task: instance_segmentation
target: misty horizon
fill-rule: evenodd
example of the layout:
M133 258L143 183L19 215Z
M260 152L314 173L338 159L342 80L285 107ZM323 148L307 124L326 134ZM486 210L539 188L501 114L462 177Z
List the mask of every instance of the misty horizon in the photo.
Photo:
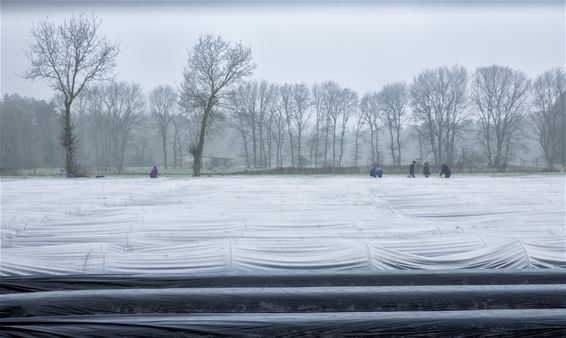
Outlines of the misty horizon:
M24 53L28 43L31 26L47 17L56 22L77 13L93 14L102 20L101 33L121 44L115 72L117 80L138 83L146 90L165 84L179 86L188 51L202 33L211 32L250 47L257 67L253 78L278 83L306 83L310 85L331 79L362 94L379 90L385 83L401 81L410 82L418 72L442 65L462 65L471 73L477 67L497 64L521 70L534 77L543 71L564 65L564 5L559 3L537 5L525 3L495 4L448 3L392 4L387 3L355 4L326 3L302 5L285 3L254 4L221 6L217 3L206 5L198 3L170 3L160 6L151 3L99 4L78 3L73 6L63 3L50 7L33 3L2 3L2 94L13 93L49 100L54 93L43 81L31 81L22 77L29 65Z

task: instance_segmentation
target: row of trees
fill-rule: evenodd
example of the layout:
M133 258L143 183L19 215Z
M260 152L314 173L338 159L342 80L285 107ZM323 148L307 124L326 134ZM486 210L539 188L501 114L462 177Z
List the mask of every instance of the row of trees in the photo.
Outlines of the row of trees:
M113 138L114 146L110 155L120 170L123 166L124 154L128 136L143 108L139 86L113 83L102 88L92 88L90 94L86 93L88 85L112 78L116 58L119 52L119 45L100 35L100 19L79 14L59 24L46 20L32 27L31 33L33 40L27 53L31 65L26 75L31 79L46 79L48 83L58 94L58 101L61 105L62 117L61 142L65 150L65 165L68 176L74 176L79 173L76 161L77 145L72 118L72 108L76 107L75 101L81 96L92 96L88 103L95 110L106 110L107 120L107 131ZM190 50L180 97L180 104L191 118L192 125L198 124L198 131L189 148L194 159L193 174L199 177L202 166L202 158L207 129L213 121L220 104L228 94L230 87L245 77L251 75L255 67L251 55L251 49L240 44L233 45L211 34L206 34L201 37L196 45ZM150 99L155 113L163 115L163 109L168 107L160 105L160 95L157 91ZM161 128L162 136L166 141L168 122L167 118L156 122Z
M139 86L121 82L112 82L105 85L90 88L78 97L72 115L73 134L75 138L77 163L84 167L113 168L121 171L126 163L130 165L146 165L153 160L150 153L144 154L148 148L148 143L154 141L154 137L145 135L152 133L153 126L149 117L145 112L145 98ZM62 109L57 105L60 101L55 99L48 102L13 94L4 96L0 104L1 129L0 133L2 168L6 169L27 168L58 168L65 161L65 152L61 145L61 132L64 116L60 113Z
M227 99L229 125L236 130L241 140L247 167L259 168L281 167L285 164L284 157L289 154L288 165L295 167L314 166L341 166L345 155L345 142L350 120L358 105L358 95L348 88L341 88L337 83L330 81L309 88L306 84L286 84L282 85L270 84L266 81L249 81L238 86Z
M374 163L381 162L379 147L381 130L384 135L388 155L392 164L400 166L402 162L402 150L407 139L402 133L413 128L418 135L419 144L424 142L436 163L456 161L458 143L462 146L462 132L470 132L469 124L474 124L481 150L489 167L505 170L515 150L528 135L524 129L534 125L532 132L537 136L547 164L551 169L558 162L563 163L565 150L564 137L566 131L564 106L566 77L562 69L556 68L539 75L532 84L525 73L507 67L495 66L477 68L470 78L464 66L440 67L420 72L409 86L402 82L387 84L378 92L367 93L360 100L355 92L330 81L308 87L304 84L276 85L265 82L250 81L237 87L228 101L228 108L232 111L230 123L240 134L247 165L255 167L271 167L272 152L275 152L276 166L282 166L282 148L286 141L291 166L338 167L343 165L347 140L351 143L353 165L357 167L362 150L369 152L368 160ZM301 150L304 145L308 147L306 152Z
M458 123L445 122L432 113L432 107L440 111L441 99L436 99L437 106L420 104L423 100L416 100L412 91L427 92L420 87L397 83L385 85L380 92L366 94L359 101L355 92L330 81L308 87L303 84L279 85L251 80L237 85L225 98L222 110L213 115L221 135L233 134L246 167L265 168L288 166L305 167L321 167L358 166L362 158L369 162L386 162L401 166L402 150L411 140L425 151L421 158L438 154L439 158L462 160L466 155L462 149L470 141L454 135L475 130L486 162L490 166L503 169L513 148L527 130L522 126L530 122L549 167L563 160L564 74L559 68L541 74L533 83L529 102L525 93L525 77L519 77L514 86L496 86L486 73L496 74L508 71L506 67L487 67L477 69L473 80L481 83L472 83L469 104L478 107L474 114L467 115L465 111L447 116ZM182 166L183 155L189 152L199 132L199 111L182 109L177 91L172 86L159 86L145 95L138 84L111 81L104 84L92 86L79 95L73 115L78 144L78 162L87 166L123 168L130 146L130 164L145 164L163 158L163 165ZM4 167L56 166L61 157L57 149L58 120L54 104L7 94L2 103L2 155ZM151 157L147 149L160 150L158 158ZM418 103L422 116L417 116L411 108ZM435 150L434 142L447 146ZM520 107L529 111L528 115L521 115ZM499 76L509 82L510 76ZM382 147L385 153L379 158ZM168 160L169 151L174 157Z
M363 158L372 163L384 162L385 158L380 150L385 147L392 164L399 166L403 163L403 150L410 139L417 139L421 160L429 153L436 163L445 162L452 163L463 154L465 134L473 131L483 157L489 167L504 169L525 137L528 126L536 126L536 134L549 168L565 161L565 98L566 78L563 69L551 69L532 81L522 72L503 66L478 67L470 76L463 66L431 68L416 75L411 83L398 82L385 85L377 92L366 93L360 98L356 92L331 80L310 86L303 83L279 85L263 81L247 80L255 69L250 48L228 42L212 34L204 34L190 50L184 72L184 80L180 87L160 86L145 95L140 86L111 79L119 46L98 35L100 22L96 18L79 15L59 25L46 21L32 28L33 43L27 54L31 62L28 78L45 78L58 94L55 103L62 116L61 142L65 150L66 168L70 176L76 173L76 157L92 151L96 166L114 166L120 170L124 167L126 150L133 137L137 137L142 161L145 144L144 134L149 129L159 133L164 165L168 162L168 150L172 149L174 165L182 165L183 154L190 153L193 158L193 175L200 176L205 145L211 130L221 131L218 135L234 133L247 167L264 168L289 166L296 167L339 167L360 164Z

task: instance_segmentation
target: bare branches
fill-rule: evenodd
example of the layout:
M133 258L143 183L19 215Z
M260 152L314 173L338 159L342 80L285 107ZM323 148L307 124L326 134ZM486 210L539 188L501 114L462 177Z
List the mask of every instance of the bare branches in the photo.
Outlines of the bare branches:
M312 111L309 109L310 103L310 91L306 84L294 84L292 87L292 110L291 119L295 126L297 137L297 166L300 168L304 166L304 162L301 150L302 149L303 135L306 126L310 119Z
M450 68L442 67L423 71L415 77L411 86L411 104L414 118L426 126L428 140L437 163L444 161L451 163L454 158L454 147L456 134L464 117L463 113L466 106L467 84L467 71L462 67L454 66Z
M81 14L70 18L58 25L53 22L46 20L32 27L31 34L33 38L26 53L31 65L25 77L32 79L40 78L46 79L51 87L62 94L64 110L62 137L61 141L66 151L66 167L68 176L74 176L76 167L74 158L76 149L75 140L73 133L73 124L71 120L71 106L74 100L83 90L88 83L92 81L108 79L112 76L112 71L115 66L115 59L119 52L119 47L117 43L111 43L104 37L99 35L100 20Z
M401 130L406 118L406 110L408 103L408 90L405 83L392 83L384 86L381 91L377 94L377 98L379 107L381 120L388 130L390 135L390 150L393 162L394 165L401 166Z
M371 159L372 165L376 165L379 161L379 104L378 95L375 93L366 93L362 98L360 104L360 108L363 118L366 122L370 129L370 141Z
M125 151L132 134L133 129L141 123L142 118L146 103L142 89L138 84L129 84L125 82L113 82L101 88L103 113L108 123L109 132L112 139L112 153L113 163L120 173L124 167L124 163Z
M358 101L357 94L348 88L341 88L335 81L327 81L316 87L316 95L315 100L319 117L323 119L319 122L320 128L324 133L324 137L322 140L324 144L323 161L324 165L329 165L333 167L337 165L341 165L341 160L343 156L345 126L346 126L352 114L356 109ZM338 159L337 158L336 145L338 140L340 141ZM331 160L330 157L330 150L331 152Z
M158 86L148 94L149 107L151 114L153 124L158 130L161 135L162 141L162 148L164 160L164 168L167 169L167 137L169 125L172 121L175 113L177 102L177 95L173 88L169 86Z
M548 166L551 170L557 161L561 160L564 167L564 149L566 146L563 139L566 131L564 102L566 95L566 76L564 72L561 68L556 68L545 72L537 77L533 85L533 102L534 110L533 117L536 124L539 143L543 151Z
M33 39L26 54L32 64L25 76L31 79L43 78L48 79L50 87L63 93L67 101L71 102L82 90L89 81L108 79L112 77L112 71L115 66L115 59L119 52L119 46L117 42L112 43L103 36L99 36L100 20L83 14L69 18L59 25L53 22L46 20L32 27L31 32Z
M184 74L184 81L181 87L180 104L187 111L197 110L202 112L199 120L200 128L198 135L198 141L191 147L194 158L193 175L199 177L202 164L202 154L204 146L206 132L214 111L222 105L222 101L227 98L230 91L230 87L238 83L243 78L251 75L256 66L252 60L251 49L239 43L233 45L220 37L216 37L212 34L204 34L190 51Z
M148 96L149 109L155 124L160 128L167 128L167 127L171 121L171 117L174 113L177 102L177 94L171 86L165 85L157 87L150 92Z
M352 90L348 88L344 88L341 93L340 103L339 110L339 117L340 125L339 123L340 143L340 150L338 160L338 167L342 167L342 161L344 153L346 131L351 117L356 113L358 105L358 97L357 93Z
M310 87L304 83L277 85L262 81L244 81L255 69L250 48L239 43L232 43L215 34L203 34L189 50L183 73L183 81L177 91L167 86L156 87L148 96L149 109L153 128L161 134L162 151L166 169L168 149L172 148L176 164L182 162L182 151L190 150L194 158L193 175L199 176L202 165L205 140L209 139L214 127L223 127L226 120L242 142L248 166L256 168L269 168L274 157L278 166L341 167L351 160L343 158L344 152L354 151L354 166L362 160L376 164L380 159L380 132L385 133L393 165L400 166L402 161L403 135L410 135L403 129L410 116L418 129L419 152L421 159L429 153L428 144L436 162L455 162L455 144L469 142L458 135L469 110L475 110L475 119L468 120L470 129L481 129L481 142L490 166L504 169L521 134L520 123L529 107L529 81L524 73L500 66L481 67L474 72L470 96L467 69L457 66L428 69L416 75L410 85L402 82L388 83L377 92L366 93L360 100L356 92L333 81L327 81ZM116 82L98 87L93 85L96 81L111 79L119 46L100 35L100 19L78 14L59 24L45 19L31 28L32 40L26 53L31 63L26 76L31 79L43 79L58 92L57 99L64 115L62 141L67 153L67 170L73 174L76 145L71 110L74 101L83 93L92 90L85 109L90 109L99 130L108 127L127 131L105 131L96 136L97 145L111 134L128 135L144 106L141 87ZM564 108L566 77L562 69L554 69L539 76L534 84L533 99L534 111L529 115L536 123L539 141L548 165L551 169L560 155L564 159ZM122 167L123 153L118 148L114 157L116 166ZM99 118L103 112L110 122L99 128ZM104 145L106 159L110 158L109 146ZM123 140L113 144L127 144L127 136ZM79 133L79 143L85 136ZM166 143L173 139L172 146Z
M480 67L474 72L472 84L472 100L481 125L481 137L489 166L495 167L504 170L507 165L512 144L517 134L517 130L520 126L519 124L527 109L530 82L525 74L507 67L493 65L488 67Z

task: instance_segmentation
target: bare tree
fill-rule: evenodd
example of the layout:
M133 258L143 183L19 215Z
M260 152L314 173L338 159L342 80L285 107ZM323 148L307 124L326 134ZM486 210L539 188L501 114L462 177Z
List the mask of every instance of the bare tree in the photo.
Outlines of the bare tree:
M255 107L257 92L257 83L253 82L249 82L239 86L230 94L229 101L229 105L231 113L227 119L228 125L234 129L241 138L246 164L246 168L250 168L251 166L249 146L250 140L252 138L254 153L253 152L254 168L256 164L256 150L255 129L256 125L255 116Z
M239 86L231 93L229 101L229 108L232 112L230 119L230 126L234 128L240 136L246 140L243 144L247 163L253 163L253 167L267 167L271 160L271 143L272 115L274 103L274 86L264 81L259 82L255 81L248 81ZM248 154L252 158L249 162Z
M182 168L183 164L183 146L184 142L183 140L184 132L183 132L186 128L187 119L181 112L177 111L174 115L171 116L171 123L173 127L173 148L174 168L178 167Z
M342 162L344 151L345 140L345 136L348 124L351 117L356 111L358 106L358 97L356 93L352 90L348 88L342 89L341 95L339 111L340 130L340 150L338 162L338 167L342 167Z
M281 112L281 113L285 118L285 126L287 131L289 143L289 150L291 157L291 167L294 167L296 163L296 155L295 151L296 139L296 132L297 134L296 126L293 122L294 109L293 86L286 83L280 87L279 94L280 98L278 108Z
M260 115L259 84L255 81L248 81L238 87L233 95L231 95L231 104L236 110L234 116L241 120L237 123L241 125L241 132L246 132L245 138L250 142L253 167L258 168L260 151L259 129L261 124L259 120ZM243 144L246 148L246 154L248 154L247 147L247 141Z
M314 111L314 115L315 121L313 130L313 134L311 144L311 148L310 152L312 157L314 157L314 167L318 168L319 164L320 150L319 151L320 143L320 133L321 133L326 119L323 110L322 103L323 105L322 90L320 84L314 84L311 89L312 95L312 105L311 107ZM311 161L312 164L312 158Z
M177 96L173 88L169 86L159 86L150 92L148 98L153 125L157 128L162 140L162 147L164 162L164 168L167 169L167 139L168 131L177 102Z
M76 150L75 163L80 166L84 166L86 162L87 155L86 138L87 130L86 126L86 122L88 111L88 104L87 95L83 95L87 92L84 89L81 94L76 98L75 102L75 109L73 110L71 118L79 124L75 126L75 132L74 134L76 143L75 144Z
M363 128L366 122L364 118L363 114L359 113L358 115L357 113L357 119L356 126L354 132L354 144L353 161L354 167L358 167L360 158L361 158L360 153L359 144L360 136L361 138L363 132Z
M241 116L246 113L239 109L234 109L234 113L230 117L227 122L237 131L241 138L242 146L244 151L244 155L246 164L246 168L250 168L251 164L249 152L249 131L245 122L245 118Z
M119 175L124 167L124 159L127 146L132 134L133 129L140 124L145 106L144 96L141 87L135 83L131 85L125 82L113 82L103 87L103 107L105 116L108 122L108 126L112 143L112 155L113 165L118 169Z
M411 134L410 132L411 137L416 137L420 161L427 161L424 156L430 154L430 150L427 146L427 134L426 129L427 129L425 124L420 125L416 124L411 126Z
M530 82L525 73L506 67L494 65L487 67L480 67L474 72L472 86L472 98L481 127L481 137L489 166L504 170L507 165L511 148L522 118L527 108L527 101L529 92Z
M563 173L566 168L566 132L563 131L566 130L566 92L563 92L561 96L559 101L557 102L556 109L558 109L560 113L560 124L562 132L560 134L560 160Z
M182 109L180 113L185 123L181 124L186 128L180 135L185 136L180 138L182 142L182 147L188 150L188 152L192 154L192 150L197 143L199 143L202 118L202 110L200 107L188 105L184 106L181 98L178 106ZM222 117L219 112L215 112L209 116L210 118L207 124L207 135L209 135L212 128L217 125L213 122ZM194 160L192 166L194 172Z
M338 122L343 95L342 89L335 81L327 81L322 83L320 88L321 90L322 108L324 116L324 164L335 167L336 163L336 137ZM332 141L332 162L329 161L328 156L330 149L329 138L331 137Z
M285 84L279 88L276 108L278 112L275 120L277 125L281 122L280 119L284 118L285 122L285 126L288 136L289 152L291 156L291 167L302 167L304 163L302 156L302 147L304 132L311 115L310 104L310 92L306 84ZM279 134L276 141L277 144L283 140Z
M370 141L371 159L372 165L378 164L379 160L379 106L378 95L375 93L366 93L362 98L360 105L360 110L363 117L369 127L370 131Z
M311 114L310 105L310 92L306 84L295 84L292 88L293 98L293 104L292 121L295 125L295 129L297 133L297 163L299 168L303 167L304 163L302 157L301 147L303 140L303 134L307 124L309 122Z
M454 66L450 69L449 76L449 85L450 85L447 114L446 135L446 159L448 163L454 163L456 148L456 137L460 131L463 123L470 115L465 111L468 105L468 75L466 69L463 67Z
M556 68L545 72L537 77L533 85L534 105L535 110L534 117L536 124L539 143L543 150L546 161L549 168L553 169L556 162L560 160L560 156L563 151L564 143L562 139L564 133L566 133L566 125L564 125L564 110L560 102L566 94L566 76L564 72L561 68Z
M406 108L408 104L408 90L405 83L400 82L400 83L386 84L378 94L378 98L380 113L380 117L383 123L389 132L390 138L390 148L393 164L397 166L401 166L401 150L402 146L401 141L401 131L405 120L406 112Z
M275 90L276 94L274 98L274 109L272 115L272 123L273 127L272 132L272 137L275 143L276 163L276 167L281 168L283 165L283 148L285 140L285 134L287 123L287 119L283 108L282 97L281 92L283 87L279 86Z
M274 109L274 86L266 81L262 80L259 85L258 92L258 133L260 150L259 148L259 161L262 167L269 167L271 160L271 143L270 139L271 131L271 115Z
M193 176L200 176L202 165L202 157L207 129L214 113L221 106L232 86L244 78L251 75L256 66L252 60L251 49L239 43L233 45L219 37L209 34L205 34L199 38L197 44L193 46L189 53L187 64L184 71L184 79L181 90L181 105L188 110L195 109L200 112L198 138L191 146L190 150L194 158L193 171Z
M440 67L430 70L425 70L416 76L411 87L411 105L415 119L425 125L427 138L430 143L436 163L445 161L453 163L456 135L464 117L464 109L466 105L467 71L462 67L454 66L450 67Z
M53 22L46 20L32 27L31 32L33 39L26 54L31 63L31 67L26 74L26 78L35 79L40 78L47 79L51 87L62 94L63 116L62 143L66 153L65 167L69 177L77 174L75 161L76 147L71 116L71 108L74 101L88 83L98 80L108 79L115 65L115 59L119 52L119 47L117 43L112 43L99 34L100 21L94 17L88 17L84 15L78 15L66 20L61 24L57 25Z

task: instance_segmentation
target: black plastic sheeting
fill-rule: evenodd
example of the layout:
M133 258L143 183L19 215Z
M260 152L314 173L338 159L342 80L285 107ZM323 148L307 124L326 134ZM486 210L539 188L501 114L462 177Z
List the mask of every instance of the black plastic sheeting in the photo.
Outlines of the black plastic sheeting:
M229 275L190 276L176 275L96 275L0 277L0 337L184 337L191 336L214 337L320 337L401 336L502 337L566 337L566 270L554 269L532 270L401 271L366 274Z
M343 312L443 310L492 309L531 309L566 308L566 285L499 285L497 286L453 286L349 287L265 288L200 288L107 290L93 290L44 292L4 295L0 307L0 317L60 316L71 315L177 313L219 313L264 312L282 313L293 312Z
M464 270L425 270L381 271L377 273L326 273L264 274L211 274L207 275L197 274L192 275L188 274L116 274L94 275L83 274L73 275L41 275L0 277L0 294L17 292L54 291L68 290L142 288L178 288L201 287L320 287L343 286L393 286L416 285L501 285L524 284L566 284L566 269L502 269L496 270L474 269Z
M157 315L90 316L21 318L0 321L1 328L5 336L16 337L162 337L318 337L373 337L378 335L385 336L454 337L563 337L565 333L564 310L548 309L539 311L516 310L409 312L393 313L387 312L317 313L313 314L291 313L262 313Z

